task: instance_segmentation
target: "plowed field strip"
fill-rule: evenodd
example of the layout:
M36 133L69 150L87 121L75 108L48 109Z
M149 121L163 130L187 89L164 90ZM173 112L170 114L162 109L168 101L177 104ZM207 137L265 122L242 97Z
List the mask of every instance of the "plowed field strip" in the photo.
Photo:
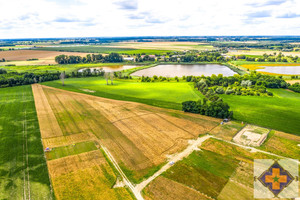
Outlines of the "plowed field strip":
M41 85L34 84L32 87L33 92L34 96L35 104L37 112L42 138L54 137L58 136L62 136L63 134L54 114L52 110L44 93L43 89Z

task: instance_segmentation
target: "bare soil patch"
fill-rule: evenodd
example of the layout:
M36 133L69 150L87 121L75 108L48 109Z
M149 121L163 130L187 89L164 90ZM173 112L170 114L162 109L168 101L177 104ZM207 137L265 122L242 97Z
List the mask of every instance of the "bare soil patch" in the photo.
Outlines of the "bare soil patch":
M5 58L5 60L10 61L24 61L28 59L33 59L33 58L50 61L52 62L48 64L55 64L54 58L59 55L63 54L68 55L85 56L87 53L66 52L49 51L29 50L16 50L12 51L0 51L0 59Z
M254 146L260 146L266 140L267 136L270 131L269 129L264 128L252 125L248 125L242 129L233 139L233 141L243 145Z

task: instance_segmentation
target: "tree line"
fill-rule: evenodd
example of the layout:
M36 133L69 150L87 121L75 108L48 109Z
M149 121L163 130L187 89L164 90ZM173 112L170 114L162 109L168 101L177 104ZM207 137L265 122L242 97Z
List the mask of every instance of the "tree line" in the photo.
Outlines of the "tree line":
M25 85L29 84L38 83L47 81L58 80L60 75L60 72L50 73L37 73L39 74L31 73L26 73L8 72L4 69L0 69L0 87L10 87L14 86Z
M60 55L55 57L55 62L57 62L59 64L69 64L86 63L90 63L105 62L114 63L123 62L123 58L120 54L116 53L111 53L108 55L104 56L101 54L88 54L84 57L78 56L74 56Z
M297 56L286 56L280 52L280 53L277 54L275 51L273 54L266 54L266 53L261 56L257 56L253 57L254 56L240 55L234 56L230 59L235 60L242 60L254 62L300 62L300 58Z

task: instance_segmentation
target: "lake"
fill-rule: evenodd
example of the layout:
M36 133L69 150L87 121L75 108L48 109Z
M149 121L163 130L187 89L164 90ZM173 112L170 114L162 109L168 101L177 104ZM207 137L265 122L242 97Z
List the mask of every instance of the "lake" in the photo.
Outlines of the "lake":
M91 69L92 72L95 69L99 70L101 68L106 72L112 72L124 70L133 68L142 66L140 65L113 65L109 66L102 66L90 68L88 69ZM78 72L83 72L83 70L87 69L89 68L83 68L84 69L79 69Z
M158 76L174 77L177 76L179 77L192 75L195 76L200 76L202 75L207 76L211 76L212 74L219 75L217 74L222 74L225 76L232 76L237 73L226 66L217 64L190 64L192 65L186 64L173 64L175 65L169 64L171 65L157 65L157 66L137 71L130 75L135 76L147 76L151 77L155 75Z
M296 75L300 75L300 65L298 66L270 66L272 67L268 66L260 66L265 68L263 69L257 69L256 71L266 72L279 74Z

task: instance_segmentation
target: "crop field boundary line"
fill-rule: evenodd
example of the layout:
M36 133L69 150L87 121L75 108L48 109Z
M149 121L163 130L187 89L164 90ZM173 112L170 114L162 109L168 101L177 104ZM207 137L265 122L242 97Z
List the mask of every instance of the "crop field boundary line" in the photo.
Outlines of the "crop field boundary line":
M181 160L186 157L190 155L196 148L197 147L203 143L203 142L212 137L213 136L207 135L203 136L205 137L198 137L192 144L188 145L188 147L182 151L180 152L172 158L170 160L176 163L176 162ZM162 167L157 172L147 179L140 183L135 187L137 191L141 192L147 185L164 172L173 166L169 162Z
M138 200L144 200L144 199L141 194L140 191L137 190L128 179L127 177L119 166L115 159L114 158L110 153L106 147L105 147L100 143L103 150L106 154L110 160L113 164L120 174L122 176L123 180L128 187L130 188L134 195L137 199Z

